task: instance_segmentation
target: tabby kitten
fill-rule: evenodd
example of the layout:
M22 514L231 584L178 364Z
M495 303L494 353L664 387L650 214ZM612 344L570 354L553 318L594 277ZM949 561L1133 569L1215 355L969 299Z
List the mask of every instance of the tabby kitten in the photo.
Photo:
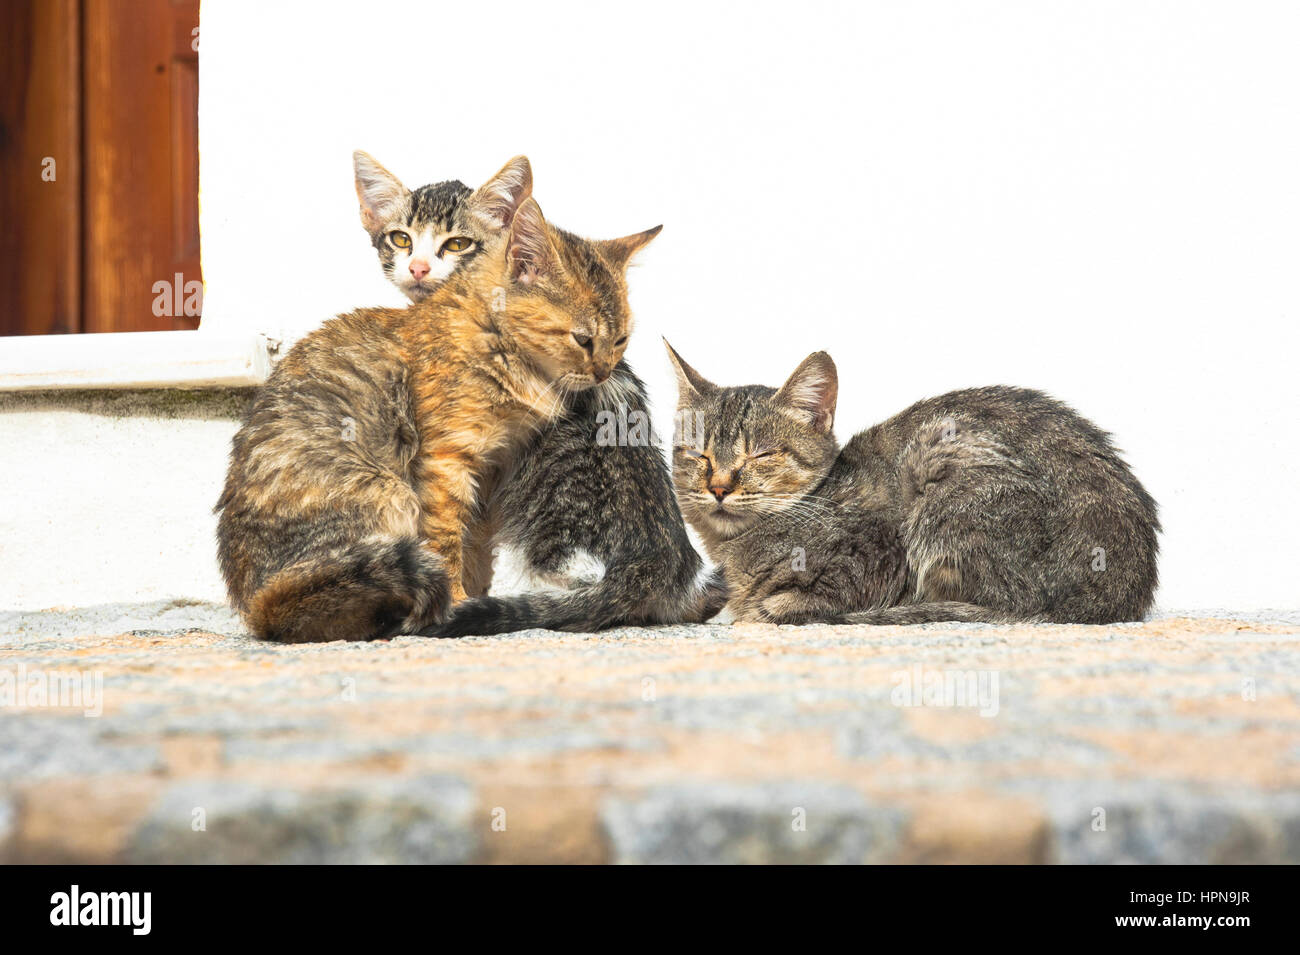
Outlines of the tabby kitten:
M518 156L466 200L467 213L483 224L484 237L474 269L458 270L420 303L405 309L364 308L331 320L296 344L257 393L234 440L231 464L219 504L219 557L232 599L258 637L288 641L377 638L427 627L444 619L449 600L463 600L464 539L480 500L479 487L525 436L558 412L564 391L580 392L606 380L621 358L628 333L622 270L640 240L587 241L549 227L531 194L528 160Z
M1142 619L1150 608L1157 581L1157 519L1155 503L1119 456L1107 435L1062 403L1034 390L998 386L962 390L922 401L838 447L832 432L837 393L836 366L825 352L811 354L780 389L760 386L720 387L708 382L668 347L679 380L679 430L674 453L674 481L687 520L699 531L712 558L724 566L737 619L788 623L813 622L908 623L948 620L1101 623Z
M459 267L468 265L495 236L491 225L473 213L472 205L467 202L473 191L461 182L450 180L408 191L393 175L364 151L353 152L355 183L363 225L377 251L384 275L414 302L423 301Z
M456 606L446 624L424 631L439 636L498 633L533 628L586 631L621 625L703 621L715 615L727 601L721 574L708 572L691 544L660 449L650 444L614 444L597 440L603 412L623 421L650 415L644 385L622 361L603 385L565 396L566 408L523 447L500 476L494 493L487 491L466 549L472 554L464 587L473 599ZM465 207L470 190L453 180L411 190L364 151L353 153L362 222L377 249L386 276L414 301L419 301L460 268L466 268L490 237ZM535 577L573 592L490 597L493 542L514 548ZM626 256L656 235L656 229L627 240Z

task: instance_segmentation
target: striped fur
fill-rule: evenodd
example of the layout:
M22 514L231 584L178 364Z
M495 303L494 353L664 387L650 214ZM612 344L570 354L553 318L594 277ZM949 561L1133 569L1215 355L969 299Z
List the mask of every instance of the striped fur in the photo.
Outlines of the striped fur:
M714 616L727 601L721 574L707 574L688 536L662 453L656 443L611 445L598 441L602 412L622 418L650 412L643 383L621 362L602 385L565 397L565 407L494 473L466 540L465 590L472 598L456 606L446 624L425 628L425 634L444 637L538 628L587 632L615 625L699 621ZM462 206L469 193L445 182L408 191L385 170L380 177L396 200L384 219L412 231L480 228ZM501 598L487 595L493 580L493 550L502 544L516 548L533 576L570 588L568 593L543 593ZM586 264L570 266L609 297L622 297L621 272L606 269L598 255ZM625 263L659 231L654 229L605 244L604 257ZM380 230L376 245L385 274L414 301L421 297L394 269ZM602 564L604 573L594 581L572 578L568 569L581 553ZM363 176L375 176L372 166L358 165L358 193L364 193ZM367 206L363 197L362 220L367 221ZM462 255L461 269L473 260Z
M924 400L838 446L830 430L835 398L835 366L823 352L809 357L781 390L759 386L717 387L669 351L679 375L679 408L704 421L697 445L678 444L674 458L674 481L686 515L704 539L712 557L724 566L737 619L787 623L832 622L891 624L939 621L1102 623L1142 619L1151 608L1156 585L1159 523L1154 503L1105 434L1064 404L1034 390L1002 386L968 389Z
M610 393L598 388L572 397L567 412L542 430L519 456L514 470L503 482L491 506L499 517L497 542L516 547L535 576L561 580L577 554L588 554L604 565L604 576L596 582L570 582L571 591L506 597L481 596L456 606L446 624L425 630L428 635L445 637L539 628L589 632L612 626L704 621L715 615L726 604L726 589L720 573L708 574L691 543L673 494L667 466L657 445L603 444L597 441L600 411L648 412L643 384L623 365L615 372L620 408L611 406Z
M473 268L458 270L423 301L406 309L363 309L332 319L293 347L256 395L234 442L226 484L217 508L219 556L232 601L258 636L280 640L370 639L423 629L444 619L451 601L465 599L466 538L498 474L507 468L517 448L565 407L565 398L603 382L621 359L629 320L622 270L626 262L620 241L592 242L548 226L532 198L528 162L519 156L466 200L476 216L502 223L499 233L487 237Z

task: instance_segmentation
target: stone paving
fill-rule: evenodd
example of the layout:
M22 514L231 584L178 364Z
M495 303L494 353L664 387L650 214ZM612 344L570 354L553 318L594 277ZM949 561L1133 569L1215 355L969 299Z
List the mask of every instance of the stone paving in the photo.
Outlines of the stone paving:
M1105 627L942 624L907 627L690 626L620 629L594 635L535 631L499 637L283 647L254 641L224 606L179 602L0 615L0 860L11 862L1300 862L1300 613L1196 614Z

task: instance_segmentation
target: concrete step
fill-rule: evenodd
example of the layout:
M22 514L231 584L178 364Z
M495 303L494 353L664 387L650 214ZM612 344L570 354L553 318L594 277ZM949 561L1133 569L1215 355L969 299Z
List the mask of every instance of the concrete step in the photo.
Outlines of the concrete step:
M1098 627L941 624L897 628L716 625L618 629L595 635L535 632L453 641L401 638L386 642L286 647L255 642L220 604L165 602L0 616L0 858L6 861L275 862L1300 862L1300 615L1169 616L1141 624Z

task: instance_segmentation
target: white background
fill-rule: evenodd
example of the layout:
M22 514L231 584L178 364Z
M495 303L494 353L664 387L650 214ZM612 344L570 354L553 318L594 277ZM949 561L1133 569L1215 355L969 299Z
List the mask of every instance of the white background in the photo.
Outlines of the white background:
M1048 389L1112 432L1163 509L1162 607L1296 607L1298 425L1295 372L1300 283L1300 4L1235 2L741 3L378 2L276 4L223 0L202 4L200 117L205 328L303 329L354 306L403 302L383 279L357 217L349 153L364 147L411 185L451 177L476 185L519 151L533 160L536 198L554 223L605 238L665 223L631 280L638 325L629 353L665 423L676 398L660 335L714 381L779 383L807 352L826 348L840 366L840 438L931 394L974 384L1011 383Z

